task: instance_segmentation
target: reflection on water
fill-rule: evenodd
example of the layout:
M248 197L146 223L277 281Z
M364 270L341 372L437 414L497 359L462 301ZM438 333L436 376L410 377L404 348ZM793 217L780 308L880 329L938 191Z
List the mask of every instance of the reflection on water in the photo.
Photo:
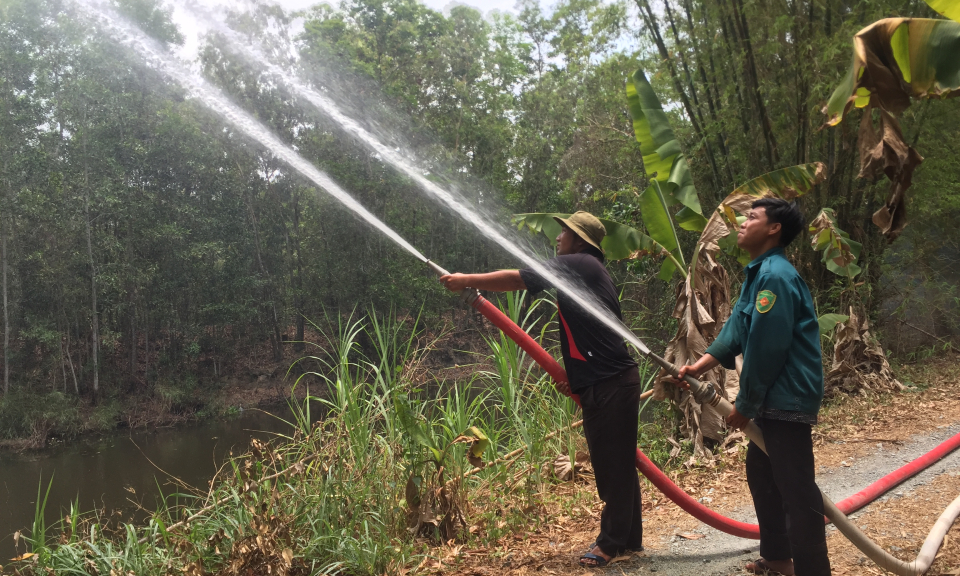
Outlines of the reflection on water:
M53 477L45 515L47 526L54 526L70 508L72 502L79 501L81 511L102 510L109 514L121 513L123 520L141 520L145 513L137 513L138 505L148 510L156 510L159 495L181 492L171 480L170 475L192 486L206 490L208 483L233 449L235 455L246 451L251 438L275 438L277 434L290 434L291 427L273 415L258 410L248 411L233 419L208 422L182 427L145 430L93 439L87 439L41 451L22 454L0 454L0 559L13 552L12 534L19 529L29 533L33 522L38 490L42 483L43 491ZM277 409L273 412L289 422L289 410Z

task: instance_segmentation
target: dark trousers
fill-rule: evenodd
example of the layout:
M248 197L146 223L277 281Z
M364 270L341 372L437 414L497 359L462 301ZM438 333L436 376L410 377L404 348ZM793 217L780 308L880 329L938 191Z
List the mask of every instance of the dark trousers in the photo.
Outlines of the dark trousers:
M756 418L756 423L761 428L768 453L766 454L752 442L748 446L746 461L747 480L753 498L760 529L760 555L767 560L793 560L797 576L829 576L831 572L825 537L823 501L815 480L814 460L810 424L761 418Z
M605 554L616 556L628 549L640 549L642 542L641 494L635 461L640 391L641 385L637 368L633 368L620 375L594 385L580 392L585 434L589 449L599 497L605 504L601 517L600 533L595 542Z

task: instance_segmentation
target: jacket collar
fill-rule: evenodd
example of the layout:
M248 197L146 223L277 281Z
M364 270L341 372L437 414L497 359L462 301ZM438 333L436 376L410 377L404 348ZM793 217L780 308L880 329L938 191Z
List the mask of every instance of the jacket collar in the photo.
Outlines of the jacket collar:
M784 255L784 248L780 246L777 246L765 252L750 262L745 268L746 271L754 271L759 268L764 260L774 255Z

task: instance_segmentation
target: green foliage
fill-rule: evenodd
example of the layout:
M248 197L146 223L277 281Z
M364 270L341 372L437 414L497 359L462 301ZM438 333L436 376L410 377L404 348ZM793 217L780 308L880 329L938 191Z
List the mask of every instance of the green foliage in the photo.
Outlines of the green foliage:
M824 208L811 224L809 229L811 236L811 245L815 250L823 252L822 259L828 269L835 274L846 277L853 280L862 270L856 263L860 255L862 245L851 239L847 233L839 229L837 225L834 211L829 208Z
M42 446L48 437L52 435L69 438L74 436L82 430L83 424L77 399L68 396L60 392L50 392L43 394L35 394L20 388L14 388L7 394L0 397L0 438L10 439L15 438L29 438L38 446Z
M629 111L633 119L633 126L636 139L640 145L647 177L660 184L659 203L670 206L680 204L684 207L676 215L677 223L684 229L696 231L702 230L706 222L687 162L667 116L663 111L660 100L647 80L643 70L639 68L627 82L626 90ZM649 186L644 194L652 191Z
M820 316L818 319L819 328L821 336L830 336L837 325L846 322L850 316L832 313L828 313Z

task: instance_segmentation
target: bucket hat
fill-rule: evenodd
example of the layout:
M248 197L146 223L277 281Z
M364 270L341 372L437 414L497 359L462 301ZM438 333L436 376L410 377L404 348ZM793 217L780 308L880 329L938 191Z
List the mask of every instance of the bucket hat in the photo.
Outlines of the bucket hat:
M566 218L553 217L560 224L568 228L589 244L603 252L601 243L606 234L605 228L598 218L585 211L578 211Z

